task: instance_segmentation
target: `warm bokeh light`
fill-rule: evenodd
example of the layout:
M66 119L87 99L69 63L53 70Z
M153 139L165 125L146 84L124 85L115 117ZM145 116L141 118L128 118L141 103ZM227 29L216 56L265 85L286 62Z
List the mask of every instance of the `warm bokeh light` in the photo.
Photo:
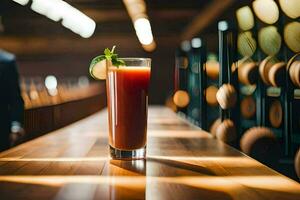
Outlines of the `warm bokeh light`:
M211 85L205 90L205 94L206 100L208 104L208 105L213 106L217 106L218 104L216 97L216 92L217 94L218 88L216 86L212 85Z
M39 95L37 91L35 90L29 92L29 96L31 100L35 100L39 98Z
M174 100L175 105L182 108L187 106L189 104L190 100L190 98L187 92L183 90L179 90L177 91L176 91L173 97L173 102Z
M148 45L142 45L145 51L151 52L155 50L156 48L156 44L154 41Z
M217 80L219 76L219 70L220 66L218 61L216 60L209 60L209 58L205 65L206 69L207 76L212 79L215 80Z

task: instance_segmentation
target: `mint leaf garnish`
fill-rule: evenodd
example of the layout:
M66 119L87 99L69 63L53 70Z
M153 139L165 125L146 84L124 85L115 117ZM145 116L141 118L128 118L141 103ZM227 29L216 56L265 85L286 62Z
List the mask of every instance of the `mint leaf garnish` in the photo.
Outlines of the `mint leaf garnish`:
M111 55L111 51L107 48L105 48L104 52L105 56L110 56Z
M115 44L112 48L112 50L111 50L107 48L104 51L104 55L107 60L111 61L114 66L118 67L122 65L125 65L125 62L122 60L118 58L118 54L116 54L114 53L116 45L115 47Z
M115 59L117 60L112 60L114 65L117 66L122 66L123 65L124 67L125 63L124 61L120 59Z

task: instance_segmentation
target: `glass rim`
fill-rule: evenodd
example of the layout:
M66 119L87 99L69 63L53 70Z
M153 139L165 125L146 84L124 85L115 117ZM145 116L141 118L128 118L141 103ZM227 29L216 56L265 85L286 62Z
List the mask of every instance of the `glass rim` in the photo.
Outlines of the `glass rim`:
M125 61L128 60L133 60L146 61L150 61L153 59L149 58L135 57L120 57L122 58L118 58Z

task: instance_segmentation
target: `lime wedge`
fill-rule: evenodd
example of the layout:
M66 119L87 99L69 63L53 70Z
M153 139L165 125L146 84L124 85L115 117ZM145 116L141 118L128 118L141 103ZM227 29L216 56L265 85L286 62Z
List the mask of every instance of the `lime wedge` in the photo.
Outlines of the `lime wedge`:
M92 61L89 68L90 75L95 79L98 80L105 80L106 78L106 59L104 55L100 55L100 56L95 57Z

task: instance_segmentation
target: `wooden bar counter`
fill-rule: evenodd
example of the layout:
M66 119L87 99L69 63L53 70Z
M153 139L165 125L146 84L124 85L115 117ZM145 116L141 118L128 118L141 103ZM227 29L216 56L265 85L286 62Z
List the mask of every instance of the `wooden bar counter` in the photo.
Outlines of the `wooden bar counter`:
M49 199L69 199L73 200L98 199L206 199L217 199L227 200L234 199L249 200L260 199L276 199L280 200L289 199L293 200L300 199L300 184L276 172L251 158L223 143L211 138L209 134L191 125L179 118L171 111L164 107L149 107L147 160L127 161L110 160L108 156L108 145L107 114L106 110L100 112L66 127L11 149L0 154L0 200L7 199L11 200L20 199L38 200Z

